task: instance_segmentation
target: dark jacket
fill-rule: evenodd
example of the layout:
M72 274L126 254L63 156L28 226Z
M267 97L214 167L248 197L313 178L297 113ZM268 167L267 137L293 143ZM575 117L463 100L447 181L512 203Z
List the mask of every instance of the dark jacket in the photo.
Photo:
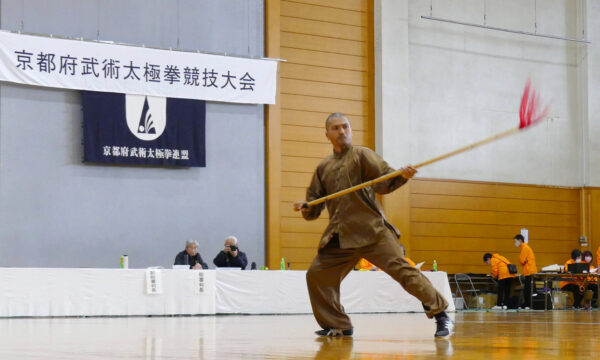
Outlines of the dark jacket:
M222 251L214 258L213 263L218 267L240 267L243 271L248 264L247 258L245 253L239 250L238 251L238 256L234 258L231 254Z
M190 269L198 263L202 265L203 269L207 269L208 265L203 261L199 253L198 253L194 256L193 257L188 254L186 250L184 250L179 253L176 256L175 260L174 265L189 265Z

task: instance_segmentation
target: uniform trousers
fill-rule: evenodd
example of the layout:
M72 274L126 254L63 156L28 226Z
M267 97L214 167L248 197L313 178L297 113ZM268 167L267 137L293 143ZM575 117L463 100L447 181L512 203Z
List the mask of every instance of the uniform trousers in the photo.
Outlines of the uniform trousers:
M340 283L354 267L361 258L365 258L385 272L402 285L406 291L421 301L428 317L431 318L442 312L448 307L448 303L425 276L418 269L413 267L404 259L400 245L395 237L390 232L390 236L385 236L378 241L370 245L358 248L340 248L339 238L338 234L334 234L327 245L319 250L307 273L307 283L312 309L317 322L323 328L349 329L353 327L350 319L340 302Z

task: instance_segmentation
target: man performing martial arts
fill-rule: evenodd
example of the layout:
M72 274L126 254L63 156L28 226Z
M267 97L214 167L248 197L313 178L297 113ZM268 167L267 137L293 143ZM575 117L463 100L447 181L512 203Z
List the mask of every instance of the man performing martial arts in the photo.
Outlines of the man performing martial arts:
M437 327L434 337L446 337L451 335L454 323L444 311L449 304L420 271L412 266L404 259L399 242L400 232L387 221L376 199L376 194L390 193L404 184L416 173L416 169L410 166L403 169L402 174L385 181L327 201L326 205L330 216L329 224L320 241L318 253L307 273L307 285L314 315L318 323L323 329L315 332L321 336L348 336L353 334L353 326L340 301L340 283L362 257L366 259L384 271L401 284L405 290L421 301L428 317L436 319ZM394 171L380 156L370 149L351 145L352 129L347 117L340 113L333 113L326 120L326 136L333 145L333 154L328 156L318 165L307 191L306 201L294 202L294 209L301 212L306 220L317 220L326 203L308 206L308 202L390 173Z

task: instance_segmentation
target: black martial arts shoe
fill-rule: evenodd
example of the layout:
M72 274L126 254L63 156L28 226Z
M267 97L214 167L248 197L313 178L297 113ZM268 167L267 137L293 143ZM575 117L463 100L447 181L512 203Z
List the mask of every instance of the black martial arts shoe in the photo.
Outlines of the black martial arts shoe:
M435 337L438 338L443 338L448 337L453 334L454 322L448 317L442 317L444 318L437 319L436 322L437 327L436 328Z
M346 329L346 330L330 328L327 328L322 330L316 331L314 332L319 336L327 336L331 337L342 336L352 336L353 334L353 329Z

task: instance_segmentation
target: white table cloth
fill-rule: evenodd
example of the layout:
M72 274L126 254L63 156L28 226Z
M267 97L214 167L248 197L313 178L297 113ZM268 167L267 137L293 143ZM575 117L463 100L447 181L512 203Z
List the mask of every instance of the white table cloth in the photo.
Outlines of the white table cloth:
M306 286L306 271L247 271L217 270L216 312L226 314L234 313L255 314L299 314L312 312ZM416 312L424 312L421 303L415 298L406 292L399 284L388 275L383 272L352 271L343 281L341 287L341 301L347 313ZM430 280L435 288L445 297L449 304L448 312L455 310L451 292L446 272L424 272L425 276Z
M194 294L198 279L198 271L162 269L163 294L148 295L146 291L146 269L80 269L58 268L0 268L0 317L35 316L123 316L146 315L197 314L215 314L215 271L204 271L204 294Z
M185 315L214 314L293 314L311 313L304 271L176 270L162 269L162 294L147 294L146 269L77 269L55 268L0 268L0 317L85 316ZM382 272L354 272L349 274L342 284L341 291L343 304L349 313L368 312L423 312L420 302L405 292L399 284ZM446 273L442 272L424 273L449 302L449 311L454 311L454 306ZM199 293L198 286L200 272L203 277L203 291Z

